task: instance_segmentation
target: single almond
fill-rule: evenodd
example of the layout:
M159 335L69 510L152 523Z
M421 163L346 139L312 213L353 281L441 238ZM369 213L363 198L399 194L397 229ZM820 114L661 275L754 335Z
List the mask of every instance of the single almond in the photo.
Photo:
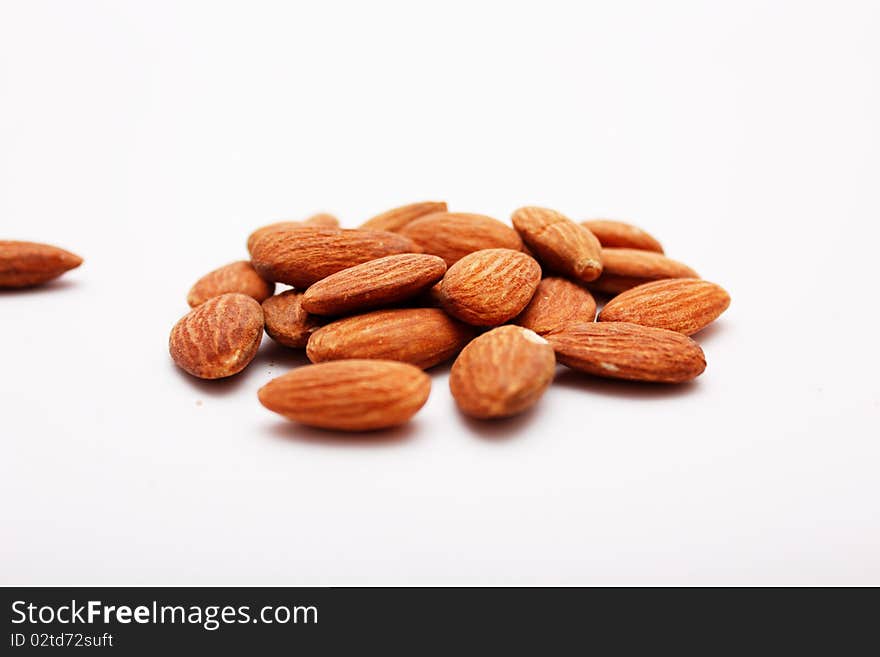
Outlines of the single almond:
M0 288L18 288L34 286L47 282L60 276L64 273L81 265L83 261L79 256L57 247L45 244L22 241L0 241Z
M719 285L704 280L691 278L678 278L647 283L631 289L610 300L599 314L598 320L605 322L627 322L675 331L688 335L692 335L711 323L727 309L730 303L730 295Z
M541 335L561 329L570 324L584 322L591 322L595 320L597 305L595 300L587 289L567 279L558 277L547 277L541 281L528 306L512 323L528 328Z
M288 290L267 299L262 303L266 333L278 343L291 348L305 348L312 333L323 325L323 321L319 318L306 312L302 307L302 301L303 293L293 290Z
M251 297L236 292L212 298L192 310L175 325L170 334L169 345L170 354L177 365L190 374L203 379L217 379L233 375L244 369L253 359L261 342L264 322L260 304Z
M678 383L693 379L704 371L706 364L703 352L699 345L691 339L677 332L622 322L592 323L573 324L546 337L555 351L559 362L571 368L597 376L640 381Z
M442 257L449 267L466 255L479 250L494 248L505 248L515 250L521 250L524 244L515 230L494 218L477 214L439 212L416 219L401 229L400 233L410 238L427 253Z
M338 219L333 215L325 213L320 213L314 215L303 221L288 220L276 222L257 229L248 237L247 244L248 253L253 253L253 247L260 238L267 234L274 232L278 232L306 226L329 228L336 228L340 225Z
M454 363L449 378L450 391L461 411L472 418L488 419L508 417L525 411L539 400L553 379L556 363L553 350L546 340L532 331L522 327L509 325L496 328L476 338L466 346Z
M393 304L410 298L421 293L442 279L446 271L446 264L440 257L424 254L397 254L373 260L342 270L315 283L305 292L302 303L304 309L310 313L321 315L342 315Z
M395 233L378 231L301 227L265 235L256 242L252 255L252 263L259 274L265 279L283 283L302 289L330 275L347 268L392 254L420 252L419 248L409 239Z
M589 286L595 291L610 294L616 294L651 281L672 278L697 278L698 274L689 267L660 253L626 248L609 248L601 250L604 269L602 275Z
M603 248L627 248L644 250L663 253L663 248L659 241L647 232L636 226L625 222L605 219L583 220L582 225L589 229L597 238Z
M469 254L449 268L441 283L441 298L444 309L453 316L467 323L478 326L497 326L515 317L528 305L541 279L541 268L535 260L522 252L508 249L486 249Z
M307 355L312 362L357 358L382 359L406 362L421 368L426 369L454 357L476 334L473 328L450 317L439 308L403 308L401 309L379 310L346 318L333 322L314 332L308 342Z
M291 420L314 427L347 431L366 431L393 427L407 422L424 404L429 396L431 384L430 379L424 372L409 364L391 361L354 359L310 365L298 368L269 382L258 391L259 400L266 408Z
M188 303L192 308L200 305L209 299L227 293L241 293L253 298L260 303L274 294L275 284L266 281L257 274L250 262L240 261L219 268L202 277L190 290L187 299Z
M397 232L414 220L426 215L438 212L447 212L447 206L446 202L435 202L430 201L415 203L397 207L382 213L368 220L361 225L362 229Z
M593 281L601 275L603 266L600 242L586 227L576 223L557 211L538 207L525 207L514 211L512 218L513 224L525 243L536 255L538 260L547 267L552 270L583 282Z

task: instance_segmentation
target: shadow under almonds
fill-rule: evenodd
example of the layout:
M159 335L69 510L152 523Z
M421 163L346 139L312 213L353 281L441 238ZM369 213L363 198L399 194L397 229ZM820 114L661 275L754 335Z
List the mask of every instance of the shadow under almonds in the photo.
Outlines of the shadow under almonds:
M593 376L570 369L564 368L558 372L554 382L555 386L577 390L582 392L626 399L663 399L686 396L698 392L699 388L698 380L676 384L630 381Z
M279 376L291 370L311 363L307 357L304 349L296 349L281 345L265 335L262 344L249 368L269 367Z
M33 296L64 292L79 287L79 285L76 281L62 278L60 278L39 285L19 288L0 288L0 297Z
M194 376L186 372L177 366L171 361L169 365L181 379L190 385L190 387L207 397L221 397L233 394L241 388L246 378L240 374L220 379L202 379Z
M474 435L489 442L506 443L524 435L531 424L535 422L540 413L540 402L524 412L508 418L483 420L470 417L458 411L460 419Z
M702 346L708 345L713 341L723 336L726 329L725 323L722 321L716 321L694 334L689 336L695 341Z
M382 430L359 432L347 432L315 428L291 421L282 421L273 425L270 430L272 436L278 439L288 441L318 446L352 448L369 448L390 447L403 444L410 441L418 432L418 421L412 421L400 426Z

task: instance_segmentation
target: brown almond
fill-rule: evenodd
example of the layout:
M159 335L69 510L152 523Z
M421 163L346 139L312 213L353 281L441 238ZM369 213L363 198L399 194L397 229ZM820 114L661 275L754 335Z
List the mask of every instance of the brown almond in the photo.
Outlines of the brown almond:
M587 289L567 279L558 277L547 277L541 281L528 306L512 323L531 329L540 335L563 328L569 324L594 321L596 316L596 301Z
M342 315L393 304L410 298L421 293L442 279L446 271L446 264L440 257L423 254L397 254L370 261L342 270L315 283L305 292L302 303L304 309L310 313L321 315Z
M79 256L57 247L45 244L22 241L0 241L0 288L20 288L38 285L59 277L64 273L81 265L83 261Z
M257 274L250 262L240 261L219 268L202 277L189 291L187 299L188 304L192 307L200 305L209 299L227 293L241 293L253 298L260 303L274 294L275 284L266 281Z
M523 243L519 235L509 226L493 218L480 214L440 212L419 218L406 225L400 232L413 240L427 253L442 257L450 267L467 254L483 249L500 248L522 250Z
M513 224L525 243L536 255L538 260L550 269L583 282L593 281L601 275L603 265L599 240L585 227L554 210L536 207L525 207L514 211L512 218Z
M391 361L355 359L324 363L300 367L271 381L258 391L259 400L266 408L291 420L314 427L347 431L367 431L392 427L405 423L423 406L429 396L431 385L430 379L424 372L409 364Z
M276 222L257 229L248 237L247 244L248 252L252 254L254 246L259 239L265 235L274 232L278 232L306 226L329 228L336 228L340 225L338 219L333 215L325 213L320 213L314 215L303 221L288 220Z
M268 234L258 240L252 254L252 263L259 274L265 279L288 284L302 289L330 275L347 268L392 254L420 252L419 248L409 239L395 233L378 231L302 227Z
M415 203L397 207L382 213L368 220L361 225L362 229L397 232L414 220L426 215L438 212L447 212L447 206L446 202L435 202L430 201Z
M261 342L263 330L263 315L261 307L253 298L242 294L232 293L212 298L194 309L180 320L171 331L169 342L170 354L177 365L190 374L203 379L217 379L233 375L244 369L253 359Z
M577 370L602 377L641 381L675 383L691 380L703 372L706 365L703 352L699 345L691 339L677 332L620 322L592 323L573 324L546 336L553 348L560 363Z
M278 343L291 348L305 348L312 333L323 325L321 319L306 312L302 307L302 301L303 293L293 290L288 290L263 301L262 307L264 316L266 333Z
M441 298L444 309L458 319L477 326L497 326L515 317L528 305L541 279L541 268L535 260L522 252L508 249L486 249L469 254L449 268L441 283Z
M308 342L307 355L312 362L357 358L382 359L406 362L424 369L434 366L455 356L475 335L475 329L450 317L438 308L406 308L402 309L381 310L350 317L333 322L314 332Z
M596 236L603 248L627 248L644 250L663 253L663 248L659 241L647 232L632 224L616 220L602 219L596 219L580 222Z
M662 254L649 251L624 248L608 248L602 250L604 270L602 275L589 286L595 291L608 294L616 294L651 281L672 278L697 278L698 274L691 268Z
M539 400L553 379L556 363L553 350L546 340L529 329L509 325L496 328L483 334L468 344L456 360L451 370L449 381L450 390L460 410L466 415L481 419L488 419L508 417L525 411Z
M699 279L681 278L647 283L631 289L610 300L599 314L598 320L605 322L627 322L675 331L691 336L712 322L726 310L730 303L730 295L719 285Z

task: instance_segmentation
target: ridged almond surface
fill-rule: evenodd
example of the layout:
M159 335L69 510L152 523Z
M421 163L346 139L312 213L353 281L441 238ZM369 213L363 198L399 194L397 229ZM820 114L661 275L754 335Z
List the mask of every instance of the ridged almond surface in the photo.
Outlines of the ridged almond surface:
M302 301L303 293L293 290L289 290L267 299L262 304L266 333L278 343L291 348L305 348L312 333L323 325L321 319L306 312L302 307Z
M466 415L481 419L488 419L508 417L525 411L539 400L553 379L556 363L553 349L546 340L530 330L517 326L508 325L496 328L478 337L468 344L456 360L451 370L449 381L450 390L460 410Z
M589 286L595 291L610 294L616 294L651 281L672 278L697 278L698 274L691 268L662 254L649 251L624 248L608 248L602 250L604 270L602 275Z
M528 328L542 335L574 323L591 322L595 320L597 305L595 300L587 289L567 279L558 277L548 277L542 279L528 306L512 323Z
M659 241L647 232L636 226L625 222L605 219L583 220L582 225L588 228L598 239L603 248L627 248L644 250L663 253L663 248Z
M306 354L312 362L357 358L382 359L406 362L424 369L434 366L455 356L476 335L473 328L448 316L443 310L434 308L406 308L402 309L380 310L335 321L316 331L309 340Z
M276 222L257 229L248 237L247 244L248 253L252 253L254 246L258 240L266 234L307 226L330 228L336 228L340 225L338 219L333 215L325 213L320 213L314 215L303 221L288 220Z
M424 254L397 254L370 261L342 270L315 283L305 291L302 303L304 309L311 313L321 315L342 315L392 304L408 299L423 292L442 279L446 271L446 264L440 257Z
M259 400L265 407L292 420L314 427L347 431L364 431L388 428L405 423L423 406L429 396L431 384L430 379L424 372L409 364L391 361L354 359L303 366L271 381L259 390Z
M522 252L508 249L486 249L469 254L450 267L443 279L440 292L443 308L451 315L465 322L478 326L498 326L517 316L529 303L541 279L541 268L535 260Z
M677 332L620 322L594 323L574 324L562 330L545 336L555 351L559 362L574 369L602 377L654 382L679 383L693 379L703 372L706 364L703 352L699 345L691 339Z
M200 279L189 291L187 301L190 307L195 307L214 297L229 293L240 293L251 297L260 303L274 294L275 284L266 281L259 276L249 261L240 261L226 265L211 272Z
M252 298L242 294L232 293L212 298L191 311L178 322L171 331L169 342L170 354L177 365L194 376L205 379L215 379L230 376L243 370L253 359L261 342L263 331L263 314L260 304Z
M447 206L446 202L437 202L429 201L410 204L391 209L372 218L363 223L360 228L364 229L395 232L399 231L412 221L426 215L438 212L447 212Z
M81 265L83 261L79 256L52 245L22 241L0 241L0 288L23 288L41 284L58 277L64 273Z
M599 277L603 267L600 243L596 237L585 227L554 210L536 207L523 207L513 212L512 223L526 244L536 255L539 261L550 269L580 281L589 282Z
M449 267L466 255L479 250L494 248L504 248L521 251L523 243L519 235L509 226L493 218L480 214L440 212L419 218L405 226L400 232L413 240L427 253L442 257Z
M389 255L422 251L410 239L396 233L362 230L301 227L265 235L256 242L252 255L252 263L259 274L265 279L288 284L303 289L328 276L344 269Z
M641 285L619 295L608 302L598 316L600 322L627 322L670 330L688 335L692 335L712 322L726 310L730 303L730 296L723 288L714 283L699 279L680 278L658 281Z

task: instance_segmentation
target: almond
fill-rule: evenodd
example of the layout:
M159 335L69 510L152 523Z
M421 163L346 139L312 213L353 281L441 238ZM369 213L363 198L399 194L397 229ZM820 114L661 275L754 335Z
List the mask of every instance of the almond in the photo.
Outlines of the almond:
M260 305L252 298L243 294L231 293L212 298L194 309L177 323L171 331L169 343L170 354L177 365L190 374L203 379L215 379L230 376L243 370L253 359L261 342L263 330L263 315Z
M594 323L574 324L546 336L556 353L557 359L566 366L597 376L640 381L675 383L691 380L703 372L706 364L703 352L699 345L690 338L673 331L620 322Z
M0 288L23 288L41 284L58 277L64 273L81 265L83 261L79 256L54 246L24 241L0 241Z
M610 322L627 322L675 331L691 336L712 322L726 310L730 303L730 295L718 285L701 279L681 278L651 282L628 290L608 302L598 316L599 321Z
M686 265L658 253L648 251L624 248L608 248L601 251L604 268L603 274L589 286L595 291L610 294L616 294L650 281L671 278L698 278L697 273Z
M521 238L512 228L493 218L478 214L442 212L424 216L406 225L400 232L413 240L427 253L442 257L450 267L467 254L483 249L502 248L521 250L523 246Z
M305 348L312 333L322 326L323 322L317 317L309 314L302 307L302 301L303 293L293 290L288 290L280 294L267 299L262 303L266 333L278 343L291 348Z
M187 298L188 303L192 308L200 305L209 299L227 293L240 293L251 297L260 303L274 294L275 284L266 281L260 277L248 261L239 261L214 270L197 281L190 291Z
M307 355L311 361L316 362L354 358L384 359L406 362L424 369L428 368L452 358L474 337L475 329L449 317L442 310L434 308L406 308L376 311L339 320L329 324L313 333L308 343Z
M444 309L458 319L477 326L493 326L500 325L518 315L529 303L541 279L541 268L535 260L522 252L508 249L486 249L469 254L450 267L443 279L441 287L441 298Z
M359 227L364 229L395 232L399 231L412 221L420 217L437 212L447 212L447 206L445 202L429 202L415 203L391 209L368 220Z
M557 211L535 207L524 207L515 211L512 217L513 224L525 243L536 255L539 261L550 269L580 281L587 282L595 280L602 272L602 265L601 247L597 238L585 227L576 223Z
M273 223L262 227L256 230L248 237L247 244L248 253L253 253L253 247L260 238L267 234L274 232L278 232L306 226L329 228L338 228L339 222L335 216L324 213L320 213L310 217L303 221L288 220Z
M597 238L604 249L609 247L638 249L662 253L664 252L662 245L651 235L637 226L621 221L601 219L583 221L582 225L589 229Z
M355 359L303 366L271 381L259 390L258 395L261 403L268 409L295 421L314 427L350 431L365 431L387 428L405 423L424 405L430 393L431 381L426 374L412 365L391 361Z
M588 290L581 286L564 278L548 277L541 281L531 301L524 311L511 322L513 323L528 328L541 335L563 328L569 324L594 321L596 316L596 302Z
M311 313L321 315L340 315L388 305L408 299L428 289L442 278L446 271L446 264L440 257L423 254L399 254L373 260L342 270L315 283L305 292L302 303L304 309Z
M466 415L481 419L504 418L523 412L538 401L553 379L556 362L553 350L547 341L529 329L509 325L496 328L480 336L467 345L456 360L451 370L449 381L450 390L460 410Z
M412 241L405 237L394 233L378 231L302 227L283 231L270 233L257 240L252 255L252 263L259 274L265 279L288 284L302 289L338 271L392 254L421 251Z

